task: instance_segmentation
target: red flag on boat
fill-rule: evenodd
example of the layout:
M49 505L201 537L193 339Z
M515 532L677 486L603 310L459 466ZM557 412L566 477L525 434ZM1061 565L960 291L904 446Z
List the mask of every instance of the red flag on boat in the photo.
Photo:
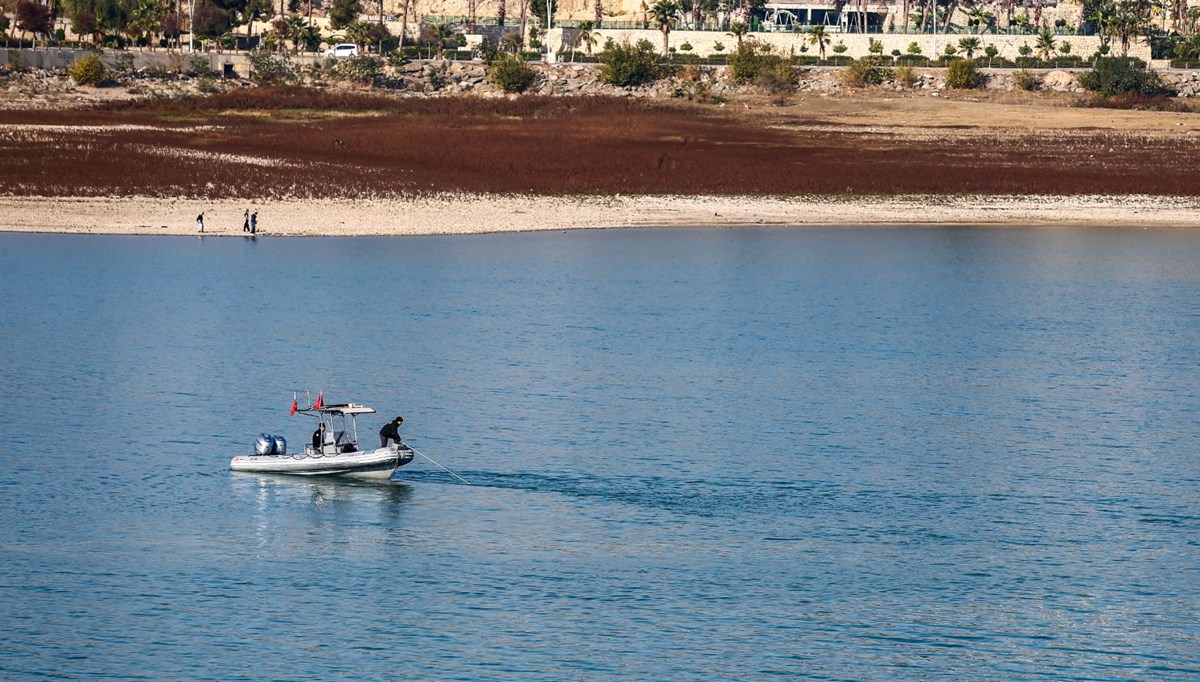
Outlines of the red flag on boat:
M323 399L323 393L319 393L318 398L311 409L320 409L324 406Z
M294 398L290 410L290 415L294 415L298 409L298 398L294 393Z

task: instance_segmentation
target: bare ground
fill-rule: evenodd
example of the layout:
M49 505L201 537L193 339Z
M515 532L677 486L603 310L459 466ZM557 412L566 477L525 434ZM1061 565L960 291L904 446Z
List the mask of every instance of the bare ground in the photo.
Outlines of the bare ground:
M882 91L834 97L800 96L779 107L749 99L721 107L600 98L465 98L393 99L366 94L275 90L245 90L206 99L110 104L95 109L0 111L0 193L31 196L162 196L208 198L390 198L451 192L546 195L903 195L907 194L1196 195L1200 189L1200 116L1189 113L1138 112L1075 108L1062 98L967 97L898 96Z
M1080 108L1072 95L947 91L943 96L876 90L775 99L748 97L722 107L614 98L394 98L366 92L246 89L202 99L106 102L90 108L0 110L0 230L181 234L195 231L195 213L207 211L209 233L239 234L242 209L261 207L264 231L270 234L408 234L637 225L952 223L1023 224L1123 224L1195 226L1200 200L1200 115Z

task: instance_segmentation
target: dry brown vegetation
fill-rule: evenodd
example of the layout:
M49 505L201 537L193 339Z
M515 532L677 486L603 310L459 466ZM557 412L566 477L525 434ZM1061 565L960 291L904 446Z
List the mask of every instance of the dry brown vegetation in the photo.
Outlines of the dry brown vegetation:
M1196 195L1200 191L1200 145L1195 144L1195 114L1104 113L1047 106L952 103L923 99L797 100L783 108L742 103L725 109L614 98L404 98L297 88L240 90L209 98L115 103L89 110L0 111L0 194L57 196L320 197L394 197L446 192L495 192L549 195L594 194L694 194L733 195L984 193ZM1166 119L1120 119L1152 121L1153 125L1111 125L1117 116L1183 116L1188 126Z

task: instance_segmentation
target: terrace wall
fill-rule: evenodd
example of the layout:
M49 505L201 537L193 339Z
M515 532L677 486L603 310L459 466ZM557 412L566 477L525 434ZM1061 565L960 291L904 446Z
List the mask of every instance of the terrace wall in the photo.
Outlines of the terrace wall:
M160 49L155 51L117 50L104 50L99 53L102 61L108 67L118 67L118 61L131 58L133 69L161 69L169 71L189 71L193 58L203 60L211 71L244 78L249 75L249 60L244 52L182 52ZM19 48L0 48L0 64L18 65L23 68L48 70L65 69L82 57L96 52L89 50L63 48L41 49ZM306 65L322 58L315 55L299 55L291 58L295 63Z
M905 55L910 44L915 42L920 46L923 56L934 58L942 55L947 43L956 45L966 34L887 34L830 33L830 44L826 50L827 57L836 56L831 47L841 42L848 48L842 56L857 58L869 55L869 39L883 42L883 55L890 55L894 49ZM670 33L670 45L677 48L687 42L693 47L692 54L703 56L720 53L715 50L715 43L724 45L724 54L729 54L736 46L736 39L729 34L717 32L676 30ZM819 56L819 48L809 43L809 36L804 33L752 33L753 40L774 46L776 53ZM995 45L1001 58L1017 59L1021 45L1035 46L1037 35L982 34L973 36L979 38L981 46ZM609 38L618 43L625 41L634 43L642 39L650 41L658 50L662 50L662 33L656 30L622 29L602 29L597 31L597 50ZM1057 44L1070 43L1071 54L1086 57L1096 52L1100 44L1100 36L1056 35ZM1150 61L1150 48L1146 41L1140 40L1130 46L1129 56ZM556 50L562 43L563 30L555 28L551 34L551 44ZM1113 54L1117 54L1119 46L1114 45ZM976 56L982 56L982 50Z

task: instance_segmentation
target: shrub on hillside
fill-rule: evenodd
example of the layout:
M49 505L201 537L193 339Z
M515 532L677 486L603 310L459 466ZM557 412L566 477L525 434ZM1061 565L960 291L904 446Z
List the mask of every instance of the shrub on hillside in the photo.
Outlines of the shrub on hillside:
M658 75L658 56L652 44L642 39L632 46L628 42L607 44L600 56L602 82L621 87L640 86L654 81Z
M893 74L894 82L899 86L906 88L911 88L917 82L917 75L915 69L911 66L899 66L894 69Z
M1177 98L1172 96L1149 96L1134 94L1127 94L1108 97L1097 96L1084 101L1083 105L1089 107L1100 107L1114 109L1143 110L1177 112L1187 112L1192 110Z
M524 92L534 81L537 73L525 63L523 59L517 56L505 53L497 55L488 68L487 73L489 79L506 93L515 93Z
M947 70L946 83L948 87L959 89L974 89L984 86L984 77L979 71L974 60L962 59L956 59L948 65Z
M260 48L252 51L247 55L250 67L250 80L257 85L273 85L290 83L294 81L296 77L286 57L281 58L273 56L268 50Z
M339 60L333 70L334 78L364 85L374 85L383 72L384 60L380 56L367 54L351 57Z
M93 53L81 58L72 64L68 70L69 75L78 85L93 86L101 86L107 79L107 72L99 57Z
M777 68L784 61L782 57L773 53L770 45L759 43L755 41L744 41L728 58L728 62L730 75L734 82L740 84L745 84L756 82L763 73Z
M798 77L795 69L781 59L780 61L771 66L761 67L755 80L755 84L765 92L774 95L784 95L792 93L796 90Z
M773 52L772 46L754 41L745 41L728 57L729 77L734 83L741 84L753 83L766 93L778 96L790 94L796 90L798 78L796 70L788 59ZM785 100L779 99L776 103L781 103Z
M850 87L864 87L882 84L890 75L890 70L879 65L877 58L862 58L853 61L841 72L840 77L843 84Z
M683 68L677 75L676 84L671 93L672 97L681 98L704 103L719 103L724 101L723 97L717 95L712 91L715 78L712 71L696 65L691 65Z
M1174 91L1164 85L1156 73L1146 69L1144 62L1133 58L1121 57L1102 57L1096 59L1095 65L1091 70L1079 75L1078 80L1081 86L1106 98L1129 95L1144 97L1161 97L1173 95Z
M1042 85L1042 81L1041 76L1028 70L1023 69L1013 73L1013 82L1015 87L1021 90L1028 91L1035 91L1040 89Z
M197 77L214 77L220 75L218 72L211 68L210 60L208 55L193 54L189 59L187 68L188 72Z

